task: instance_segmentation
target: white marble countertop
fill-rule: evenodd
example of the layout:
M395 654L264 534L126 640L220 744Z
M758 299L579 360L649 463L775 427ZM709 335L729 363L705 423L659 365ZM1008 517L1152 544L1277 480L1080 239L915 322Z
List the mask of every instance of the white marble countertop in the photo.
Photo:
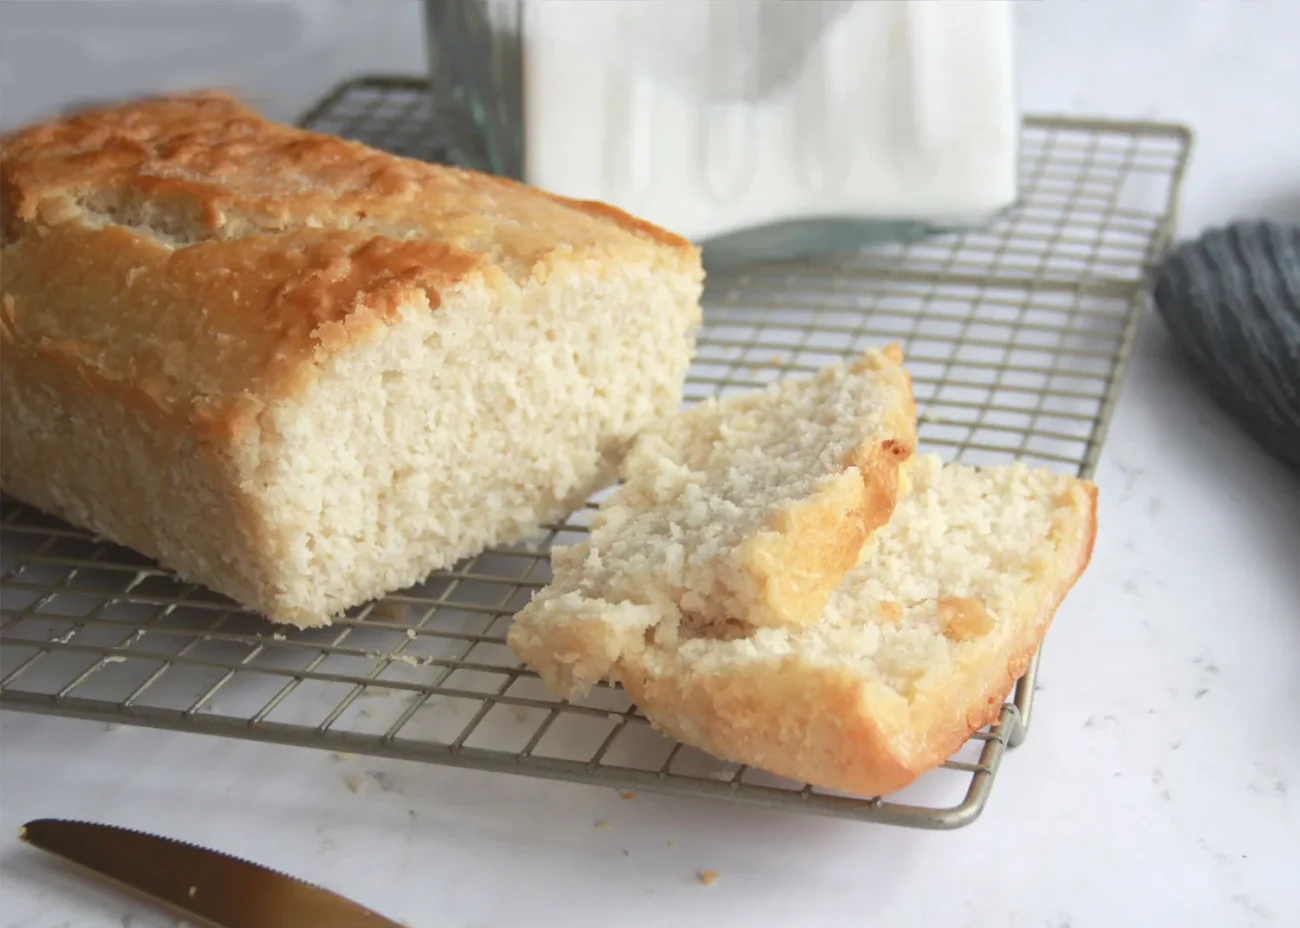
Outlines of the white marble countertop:
M176 925L176 921L23 847L12 837L19 822L38 816L85 817L183 836L253 858L340 891L417 926L786 924L914 926L1296 925L1300 916L1300 482L1256 447L1189 379L1156 319L1145 324L1099 471L1102 528L1092 567L1061 611L1047 642L1032 736L1005 761L989 807L976 825L953 833L926 833L643 795L625 802L610 790L374 759L336 760L321 752L8 713L0 719L0 921L8 928ZM1184 196L1182 233L1241 216L1300 216L1300 130L1293 93L1300 84L1300 4L1292 0L1053 3L1019 6L1023 103L1028 110L1159 117L1191 123L1199 136ZM8 126L74 100L213 83L248 87L275 116L291 117L335 80L359 71L417 72L423 64L417 3L309 2L0 4L0 120ZM706 889L695 878L700 868L720 871L721 880ZM354 794L344 781L360 773L364 786Z

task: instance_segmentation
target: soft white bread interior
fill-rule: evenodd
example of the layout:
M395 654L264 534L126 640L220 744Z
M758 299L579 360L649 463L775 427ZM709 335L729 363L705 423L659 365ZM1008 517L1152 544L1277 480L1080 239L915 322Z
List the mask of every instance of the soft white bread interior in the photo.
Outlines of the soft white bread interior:
M899 502L888 525L871 535L859 561L834 591L820 624L801 628L759 628L737 621L725 626L663 622L625 635L636 616L624 609L587 603L569 613L557 607L510 638L518 654L556 689L575 697L593 682L570 673L570 658L619 644L608 672L657 726L687 744L791 778L863 795L887 794L942 762L976 730L995 719L1015 680L1022 675L1061 601L1088 563L1095 535L1095 487L1087 481L1017 465L984 469L947 465L927 454L910 465L912 490Z
M588 539L572 549L553 552L554 579L518 617L512 639L522 643L534 623L547 627L550 614L622 613L619 635L637 639L649 626L682 621L712 625L738 618L753 626L801 625L819 621L832 591L855 561L869 533L888 520L899 494L900 470L915 446L915 411L909 383L896 346L863 355L850 365L834 365L809 378L790 378L759 391L705 401L642 432L622 466L624 484L597 510ZM555 673L581 686L606 675L619 654L617 640L608 649L574 654L574 662Z
M5 492L160 560L163 564L281 622L312 626L491 545L527 536L610 481L634 434L677 408L700 314L701 264L691 244L600 204L570 202L494 177L403 159L353 143L266 122L226 96L196 95L89 111L3 138L2 481Z

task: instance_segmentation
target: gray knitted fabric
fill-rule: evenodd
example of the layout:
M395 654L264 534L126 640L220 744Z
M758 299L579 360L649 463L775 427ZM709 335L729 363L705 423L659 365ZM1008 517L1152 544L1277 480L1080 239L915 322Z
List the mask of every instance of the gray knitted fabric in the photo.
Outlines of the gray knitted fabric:
M1158 267L1154 290L1155 305L1179 348L1221 404L1234 414L1261 444L1300 472L1300 227L1267 222L1238 223L1209 233L1174 250Z

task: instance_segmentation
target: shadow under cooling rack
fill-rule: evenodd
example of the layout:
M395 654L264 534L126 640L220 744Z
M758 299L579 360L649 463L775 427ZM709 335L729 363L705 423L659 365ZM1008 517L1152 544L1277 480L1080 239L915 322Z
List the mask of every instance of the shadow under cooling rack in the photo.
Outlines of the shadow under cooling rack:
M549 548L583 537L595 500L528 543L492 549L401 593L359 608L328 629L280 631L211 592L180 581L140 556L6 499L0 512L0 707L457 765L930 828L966 825L983 810L1006 747L1024 737L1032 706L1035 660L997 724L978 734L944 766L886 799L844 796L718 760L659 735L617 687L601 686L581 702L558 702L508 653L504 636L512 616L549 577ZM686 384L686 401L753 388L790 373L806 373L892 340L902 345L916 386L922 449L974 464L1024 461L1088 476L1095 465L1142 307L1147 268L1169 243L1176 197L1191 140L1183 128L1155 124L1033 117L1024 122L1019 205L979 230L927 238L855 255L742 267L709 276L699 350ZM355 138L401 154L438 160L463 122L437 105L421 80L364 77L339 87L303 119L310 128Z

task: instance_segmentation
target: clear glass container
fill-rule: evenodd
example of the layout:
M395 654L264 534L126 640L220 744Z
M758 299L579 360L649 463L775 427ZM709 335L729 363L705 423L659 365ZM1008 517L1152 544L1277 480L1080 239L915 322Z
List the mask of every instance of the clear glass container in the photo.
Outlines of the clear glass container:
M698 241L712 261L794 256L846 248L982 223L1015 200L1017 131L1010 0L426 0L430 68L436 90L463 105L477 131L453 152L454 160L574 198L601 200Z

